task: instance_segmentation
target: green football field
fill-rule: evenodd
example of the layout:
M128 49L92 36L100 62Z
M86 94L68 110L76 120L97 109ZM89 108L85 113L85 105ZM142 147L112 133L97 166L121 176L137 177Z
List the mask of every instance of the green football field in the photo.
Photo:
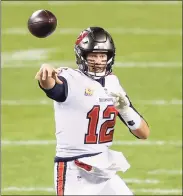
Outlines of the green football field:
M127 92L136 109L143 115L148 122L151 130L150 137L145 141L139 140L133 136L123 124L118 119L115 131L113 149L123 152L132 167L127 172L119 174L125 181L135 195L182 195L182 189L182 81L182 39L181 2L144 2L75 2L41 2L37 1L31 2L1 2L2 18L1 22L2 26L1 33L2 58L1 79L2 83L1 106L2 115L1 132L2 163L1 180L2 195L55 195L53 181L53 161L55 154L55 145L54 120L52 103L39 88L34 77L42 63L49 63L57 67L62 66L69 66L77 68L73 48L76 38L82 30L90 26L102 26L111 33L116 44L116 62L113 71L120 79L122 85ZM57 16L58 24L56 31L50 36L44 39L35 38L27 30L27 20L32 13L40 9L47 9L51 11Z

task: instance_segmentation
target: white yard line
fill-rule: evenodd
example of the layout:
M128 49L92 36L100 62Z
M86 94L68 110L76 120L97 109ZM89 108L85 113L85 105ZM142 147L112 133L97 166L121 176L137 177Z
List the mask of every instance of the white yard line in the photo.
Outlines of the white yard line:
M54 188L48 187L50 188L46 187L45 188L41 187L28 187L30 188L26 187L7 187L9 188L5 188L1 191L26 191L26 192L31 191L41 191L50 192L54 191ZM122 179L127 183L140 184L156 184L160 183L160 181L156 179L142 179L144 180L140 179L127 178L125 179L126 178Z
M14 186L16 187L12 187L2 188L1 191L4 192L11 192L9 191L18 192L49 192L54 193L55 191L55 189L51 187L18 187ZM142 193L146 193L163 194L180 194L182 193L182 189L133 189L131 190L135 193L139 192Z
M170 194L168 195L175 194L181 194L182 196L182 192L183 190L181 189L133 189L135 190L131 190L135 192L146 193L161 194Z
M44 5L46 4L54 6L60 6L58 5L65 6L82 5L98 5L117 4L122 4L139 5L171 5L181 5L181 3L182 2L173 0L174 1L106 1L108 2L100 1L65 1L41 2L31 1L33 2L26 2L26 3L22 1L9 2L3 1L2 4L4 6L23 6L40 5Z
M182 141L170 141L156 140L152 141L134 140L124 141L116 140L118 141L113 141L113 145L122 146L155 146L160 146L171 145L180 146L182 145ZM46 145L51 145L56 144L56 141L54 140L21 140L17 141L13 140L1 140L2 147L3 146L23 146Z
M154 67L161 68L159 67L166 68L168 67L173 68L182 67L182 62L122 62L116 61L114 65L115 67L130 68L138 67L139 68L145 68Z
M139 179L124 179L126 178L122 179L127 183L140 184L156 184L160 183L160 181L155 179L143 179L145 180Z
M52 56L54 54L61 49L55 48L33 48L31 49L22 49L18 51L14 51L2 52L1 57L2 68L18 68L27 67L31 68L40 67L40 65L44 62L50 63L51 64L56 67L61 66L73 67L77 68L76 62L74 61L51 61L49 60ZM154 61L145 61L141 62L137 61L115 61L114 67L131 68L137 67L140 68L150 68L148 67L157 68L161 68L159 67L166 68L181 68L182 66L182 62L180 61L158 61L160 62ZM118 56L115 58L125 58L122 56ZM138 55L143 55L143 53L138 53ZM132 53L133 57L134 53Z
M23 105L28 106L32 106L47 105L53 105L53 102L48 100L1 100L1 105L6 105L19 106Z
M153 170L148 172L148 174L153 175L163 175L161 174L170 175L182 175L182 170L173 170L169 169L171 170L163 169L159 169L157 170Z
M5 140L1 140L1 145L4 146L25 146L34 145L32 146L37 145L52 145L54 144L55 146L56 142L55 140L23 140L17 141Z
M164 0L156 1L138 1L135 0L131 1L118 1L119 4L124 4L139 5L171 5L169 6L174 5L182 5L180 1L172 0L174 1L167 0L169 1L162 1Z
M168 141L158 140L160 141L156 140L152 141L148 140L149 141L144 140L146 141L142 140L130 141L122 141L118 140L120 141L115 141L114 140L113 145L126 146L157 146L172 145L180 146L182 145L182 141Z
M166 105L164 106L172 105L182 105L182 100L176 100L174 99L169 101L167 100L144 100L134 101L134 104L149 105L163 105L161 106Z
M53 105L53 102L48 99L44 99L42 100L1 100L1 105L6 105L10 106L8 105L17 106L30 106ZM151 105L164 106L179 105L177 106L182 105L182 100L172 99L174 100L139 100L133 101L134 104L145 105Z
M122 28L120 27L110 28L111 27L105 29L110 32L112 34L126 34L145 35L180 35L181 37L182 33L182 30L180 29L168 29L144 28ZM19 35L28 35L30 34L28 30L28 29L19 27L21 28L12 28L2 29L2 36L5 35L14 35L12 36ZM77 35L84 29L82 28L57 28L54 34L73 35Z
M3 192L7 192L12 191L17 192L21 191L22 192L34 192L38 191L43 192L55 192L54 188L50 187L21 187L11 186L13 187L2 188L1 191Z

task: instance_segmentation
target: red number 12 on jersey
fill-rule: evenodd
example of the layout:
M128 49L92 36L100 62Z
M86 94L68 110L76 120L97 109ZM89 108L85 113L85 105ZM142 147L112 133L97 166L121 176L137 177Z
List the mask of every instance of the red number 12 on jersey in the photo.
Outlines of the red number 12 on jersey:
M96 133L97 129L98 122L99 118L100 107L99 105L95 105L87 114L87 119L89 119L88 130L87 134L85 134L85 144L97 144L97 139L98 141L98 143L104 143L111 142L113 139L114 128L116 119L116 117L118 113L114 106L112 105L107 106L103 113L103 119L106 119L106 121L101 125L100 129L99 134ZM113 119L107 120L108 119L110 118L113 113ZM110 127L111 129L109 133L107 133L107 132Z

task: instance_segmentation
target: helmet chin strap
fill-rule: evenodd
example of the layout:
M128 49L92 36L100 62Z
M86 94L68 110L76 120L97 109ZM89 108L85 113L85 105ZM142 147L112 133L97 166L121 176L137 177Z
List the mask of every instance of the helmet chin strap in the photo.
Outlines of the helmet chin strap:
M90 77L94 79L100 79L102 77L106 76L106 68L104 71L99 73L88 71L84 71L85 74ZM85 65L87 65L88 68L88 63L82 56L81 58L83 61ZM112 58L110 59L109 59L107 63L111 62ZM81 63L80 66L83 66Z
M105 76L106 75L106 71L104 71L100 73L90 72L88 72L86 73L94 79L100 79L100 78Z

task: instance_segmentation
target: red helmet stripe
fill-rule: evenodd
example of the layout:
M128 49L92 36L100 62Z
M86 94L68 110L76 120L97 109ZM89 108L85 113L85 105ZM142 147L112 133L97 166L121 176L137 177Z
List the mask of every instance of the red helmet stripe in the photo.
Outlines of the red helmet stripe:
M87 31L85 31L81 32L81 33L77 39L75 43L77 46L84 38L85 37L89 34L88 33Z

